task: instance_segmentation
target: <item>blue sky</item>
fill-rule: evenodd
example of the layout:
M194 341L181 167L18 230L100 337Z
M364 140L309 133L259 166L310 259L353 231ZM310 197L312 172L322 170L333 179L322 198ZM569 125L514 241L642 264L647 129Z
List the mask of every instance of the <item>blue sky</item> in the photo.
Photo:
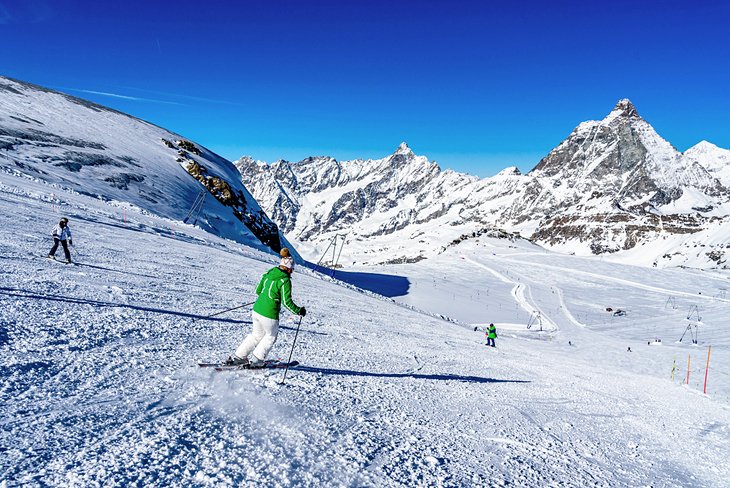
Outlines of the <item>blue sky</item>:
M313 2L291 1L241 2L88 1L0 0L0 74L68 92L122 110L184 135L231 159L247 154L269 162L281 158L295 161L311 155L329 155L341 159L387 156L404 140L417 153L438 161L442 167L487 177L512 164L527 172L582 120L603 118L620 98L630 98L644 118L681 151L704 139L730 149L730 2L643 1L529 1Z

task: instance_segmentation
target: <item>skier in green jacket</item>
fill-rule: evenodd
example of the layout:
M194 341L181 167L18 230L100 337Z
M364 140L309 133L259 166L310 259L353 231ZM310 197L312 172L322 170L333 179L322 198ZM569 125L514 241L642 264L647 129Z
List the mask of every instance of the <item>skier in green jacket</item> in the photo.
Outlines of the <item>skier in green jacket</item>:
M291 313L305 317L306 309L295 304L291 297L291 275L294 269L294 261L286 247L280 251L281 259L279 266L271 269L263 275L256 289L258 297L253 307L252 315L253 319L253 330L239 346L233 355L228 358L225 364L234 365L248 365L252 368L263 367L266 356L273 346L277 338L279 326L279 315L282 303Z
M487 332L488 336L486 345L488 346L495 347L495 340L497 336L496 332L496 328L494 324L490 322Z

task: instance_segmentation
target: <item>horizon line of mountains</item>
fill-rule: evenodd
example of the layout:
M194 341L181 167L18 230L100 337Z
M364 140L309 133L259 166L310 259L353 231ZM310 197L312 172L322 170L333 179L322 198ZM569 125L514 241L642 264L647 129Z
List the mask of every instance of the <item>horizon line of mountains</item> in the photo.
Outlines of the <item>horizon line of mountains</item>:
M232 164L201 145L152 124L101 105L21 81L0 77L0 169L12 174L23 175L113 202L120 201L177 221L187 218L200 195L211 195L196 208L196 224L212 233L273 252L286 244L313 260L336 238L348 243L341 251L341 263L364 265L411 262L432 258L468 239L488 235L513 239L521 237L560 253L615 255L615 259L642 265L726 268L730 206L730 152L704 141L681 153L659 135L628 100L621 100L603 120L582 122L529 172L523 175L515 166L505 169L493 177L481 178L441 168L402 143L393 154L381 159L338 161L329 157L311 157L296 163L281 160L269 165L245 156Z
M526 175L512 166L491 177L482 178L443 169L423 156L416 156L404 142L386 159L339 161L330 157L311 157L295 163L282 160L270 164L244 157L235 162L246 185L265 210L288 236L319 250L337 234L348 234L358 258L350 261L365 264L415 261L435 255L462 240L498 231L521 236L558 251L582 254L610 254L658 241L666 241L641 257L632 256L632 261L647 265L681 265L711 267L725 266L724 236L717 235L730 212L730 152L704 141L681 153L655 132L628 99L622 99L603 120L583 122ZM365 239L387 256L363 259L370 251L358 243ZM691 252L696 244L704 252Z

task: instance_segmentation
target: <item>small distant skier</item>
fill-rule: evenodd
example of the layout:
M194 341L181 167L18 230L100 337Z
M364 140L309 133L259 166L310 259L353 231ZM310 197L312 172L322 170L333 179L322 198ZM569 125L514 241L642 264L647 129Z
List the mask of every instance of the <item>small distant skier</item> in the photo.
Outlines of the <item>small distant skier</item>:
M488 328L487 331L487 341L486 346L496 347L495 342L496 336L497 338L496 328L494 324L490 323Z
M55 259L55 254L57 250L59 243L62 245L67 263L71 263L71 257L68 245L72 245L72 235L69 227L67 217L62 217L56 226L52 229L52 236L54 240L54 243L48 255L48 258Z
M291 312L302 317L306 316L306 309L295 304L291 297L291 278L294 268L294 261L287 248L283 248L280 253L281 259L279 266L271 269L263 275L256 289L258 297L253 307L252 315L253 319L253 330L239 346L233 355L229 356L225 364L230 365L247 365L252 368L259 368L264 367L266 357L277 339L279 327L279 315L282 303Z

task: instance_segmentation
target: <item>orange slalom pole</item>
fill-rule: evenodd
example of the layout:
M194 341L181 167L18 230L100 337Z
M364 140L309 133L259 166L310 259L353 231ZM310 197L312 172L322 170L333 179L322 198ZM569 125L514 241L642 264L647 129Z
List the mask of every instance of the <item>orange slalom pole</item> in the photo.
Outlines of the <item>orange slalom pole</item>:
M705 376L704 383L703 393L706 394L707 386L707 381L708 375L709 365L711 350L711 346L712 345L708 346L708 355L707 359Z
M688 367L687 371L686 384L689 385L690 373L690 362L691 356L692 355L688 354Z

